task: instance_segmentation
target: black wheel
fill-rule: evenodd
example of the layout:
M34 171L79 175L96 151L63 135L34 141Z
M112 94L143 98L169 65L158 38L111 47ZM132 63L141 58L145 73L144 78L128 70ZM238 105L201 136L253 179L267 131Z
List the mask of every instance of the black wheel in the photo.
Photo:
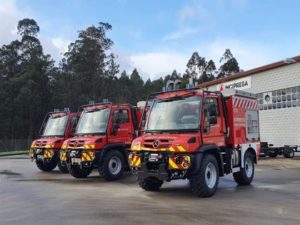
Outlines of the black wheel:
M58 159L58 163L57 164L60 171L64 173L68 173L69 172L67 167L66 163L64 163L59 160Z
M202 161L200 166L200 170L189 178L192 192L200 197L209 197L215 194L218 185L219 177L219 171L218 164L216 159L213 155L209 154L205 155Z
M48 172L53 170L57 165L57 161L54 159L49 160L51 161L36 160L36 164L38 168L42 171L44 171Z
M254 157L251 153L247 152L246 153L244 157L244 168L240 168L240 171L235 173L233 173L234 180L240 185L248 185L252 182L254 175Z
M138 175L137 179L138 181L139 186L145 190L148 191L158 191L162 185L163 183L163 181L158 179L154 177L150 177L144 178L143 177Z
M107 181L112 181L117 180L121 178L123 174L125 165L125 162L123 154L119 151L115 150L111 150L105 155L100 165L98 165L98 169L100 176L104 177Z
M295 153L293 149L291 148L287 148L289 149L285 149L283 153L284 157L287 158L293 158L295 155Z
M69 165L68 163L68 170L71 175L76 178L85 178L91 173L93 168L92 167L84 168L84 167L82 168L78 165Z
M268 157L275 158L278 156L278 152L276 151L270 151L268 155L270 156Z

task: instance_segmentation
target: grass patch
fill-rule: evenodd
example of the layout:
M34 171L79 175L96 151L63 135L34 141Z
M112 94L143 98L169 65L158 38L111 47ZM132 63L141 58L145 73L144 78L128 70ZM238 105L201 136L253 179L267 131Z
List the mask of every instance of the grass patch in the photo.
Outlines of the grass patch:
M1 152L0 150L0 157L3 156L10 156L17 155L28 154L28 150L21 150L17 151L5 151Z

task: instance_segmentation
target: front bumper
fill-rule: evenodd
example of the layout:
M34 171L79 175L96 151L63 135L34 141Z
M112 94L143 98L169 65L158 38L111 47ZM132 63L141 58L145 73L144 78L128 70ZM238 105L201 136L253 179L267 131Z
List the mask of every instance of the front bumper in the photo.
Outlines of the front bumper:
M63 164L64 163L72 165L78 165L86 167L91 167L97 161L98 155L94 150L76 149L77 150L71 149L67 149L65 150L60 150L60 160Z
M139 152L131 152L129 155L129 164L133 172L138 175L144 177L155 177L161 180L165 180L180 179L185 178L190 168L191 168L193 155L189 154L178 154L166 152L153 152L141 151Z
M29 151L29 155L31 159L31 160L46 161L50 161L58 158L58 151L57 149L39 148L31 148Z

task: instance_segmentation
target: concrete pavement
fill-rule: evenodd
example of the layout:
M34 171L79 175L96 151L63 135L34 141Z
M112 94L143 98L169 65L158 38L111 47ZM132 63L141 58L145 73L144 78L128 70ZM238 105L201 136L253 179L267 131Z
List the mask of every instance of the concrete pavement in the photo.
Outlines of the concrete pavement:
M119 181L115 182L107 182L94 171L88 179L76 179L67 174L62 174L58 170L48 173L39 171L35 164L30 162L27 156L0 157L0 225L30 225L41 224L45 225L62 224L70 224L125 225L158 224L165 225L186 224L216 225L220 224L267 225L300 225L300 159L280 159L279 163L274 159L261 160L256 170L254 181L251 186L238 187L234 181L231 175L220 179L219 186L216 195L211 198L198 198L190 192L188 181L174 181L164 184L160 192L147 192L141 189L135 181L135 177L129 174Z

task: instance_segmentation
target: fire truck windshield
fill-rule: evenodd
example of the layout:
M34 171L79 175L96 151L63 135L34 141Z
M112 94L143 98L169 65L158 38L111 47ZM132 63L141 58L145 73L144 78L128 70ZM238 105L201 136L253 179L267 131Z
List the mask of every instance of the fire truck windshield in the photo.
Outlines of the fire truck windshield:
M106 132L108 120L110 112L110 108L102 108L104 109L100 109L92 111L85 111L81 114L80 119L77 126L76 134L105 134Z
M63 136L65 132L66 127L68 119L68 116L66 115L57 117L55 116L50 115L50 116L47 121L45 128L44 128L42 136Z
M148 121L146 127L146 132L155 132L159 131L163 132L174 131L182 131L195 130L199 129L200 125L201 96L189 96L187 97L177 97L169 99L159 100L154 100L151 110L149 114Z

